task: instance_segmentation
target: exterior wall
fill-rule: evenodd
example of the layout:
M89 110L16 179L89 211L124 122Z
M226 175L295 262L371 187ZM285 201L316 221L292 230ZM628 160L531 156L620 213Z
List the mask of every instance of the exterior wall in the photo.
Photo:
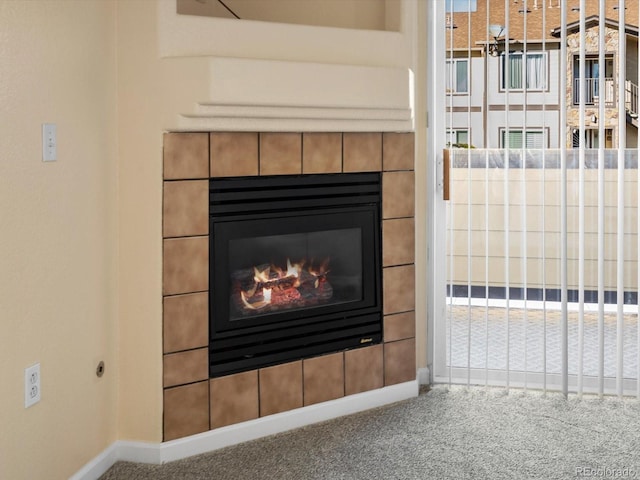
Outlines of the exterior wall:
M510 106L521 105L525 103L528 105L539 105L546 104L550 109L559 104L560 95L559 90L559 65L560 51L556 43L549 43L547 46L548 66L548 90L543 92L535 91L527 91L526 96L521 92L510 90L508 94L508 102ZM502 57L499 55L495 57L489 56L487 64L488 72L488 85L487 92L489 105L507 105L507 92L501 88ZM539 44L528 46L527 51L531 53L540 49ZM523 52L522 46L518 46L513 49L514 52Z
M638 128L627 122L626 129L626 146L627 150L634 149L638 147Z
M466 112L454 112L449 114L447 119L446 130L451 128L455 129L468 130L470 137L470 144L476 148L482 148L484 143L483 116L482 112L474 111L469 114Z
M483 131L486 127L487 148L500 148L500 130L505 128L507 122L505 111L508 103L508 121L511 128L518 128L525 123L522 104L527 104L526 126L532 129L545 128L549 130L548 141L549 148L559 148L563 141L571 149L573 130L579 127L579 109L573 104L574 82L573 59L579 52L579 33L568 34L567 73L568 82L566 94L567 108L567 129L558 128L559 124L560 84L560 52L556 44L550 43L551 50L547 50L548 60L548 75L549 89L544 92L523 92L511 91L507 94L501 87L501 56L474 57L472 61L471 78L471 99L466 95L447 96L447 106L453 107L447 117L447 129L471 129L472 143L476 148L483 148L485 135ZM629 38L627 42L627 79L637 84L637 39ZM614 147L619 143L617 97L614 107L605 109L604 128L613 130L613 143ZM598 53L599 27L595 26L587 30L586 54L593 55ZM616 57L618 48L618 30L611 28L607 28L605 39L607 53ZM585 128L597 128L604 119L591 120L592 116L599 117L598 105L592 105L585 108ZM637 145L638 129L634 127L626 130L628 148L633 148ZM482 114L483 106L482 93L484 89L485 70L485 57L488 81L486 90L487 98L486 115ZM625 85L614 76L614 83L617 94ZM540 45L531 45L527 51L533 51ZM544 103L546 112L541 112ZM470 116L465 112L470 107ZM564 129L566 136L561 137Z
M469 94L463 93L452 93L447 95L447 106L466 108L470 105L473 107L482 107L484 87L484 74L483 70L484 58L477 56L477 52L473 52L471 59L469 71ZM467 59L467 52L458 52L461 57L457 55L455 58L460 59Z
M567 90L566 95L567 107L567 129L566 146L571 149L573 130L579 127L579 119L580 109L573 104L574 84L574 57L580 53L580 33L568 34L567 43ZM613 55L614 61L614 85L616 90L614 94L614 108L605 108L604 127L613 129L613 146L616 147L619 143L619 137L617 100L620 93L620 89L624 89L624 82L621 82L618 73L618 62L617 58L619 37L618 30L607 27L605 31L605 54ZM599 54L599 27L595 26L586 30L586 42L584 46L585 53L588 55ZM591 119L592 115L599 116L598 105L585 107L586 128L598 128L598 121L592 124ZM599 119L600 123L604 119Z
M547 133L548 148L559 148L560 142L560 134L557 127L559 120L559 110L556 108L543 112L539 110L527 111L526 116L526 128L529 130L543 130ZM489 111L487 126L488 130L487 132L489 148L500 148L501 132L506 129L507 123L506 112L502 110ZM522 111L508 111L508 124L510 129L524 129L525 117Z
M631 81L637 85L638 83L638 38L636 37L627 36L626 57L626 67L627 71L626 78Z
M557 134L559 121L559 75L558 71L559 59L559 50L547 50L548 90L543 92L529 91L525 93L516 91L506 91L501 89L502 63L501 57L488 57L488 77L489 81L487 90L488 100L487 127L488 148L500 148L501 131L505 129L508 123L510 129L522 129L526 123L526 129L541 129L547 131L547 139L549 148L557 148L559 144L559 139ZM523 110L526 103L526 119ZM508 120L506 113L508 101ZM552 43L550 48L557 48ZM534 51L532 47L527 51Z
M470 60L468 86L469 84L469 93L447 93L446 104L448 112L446 122L446 130L455 129L468 130L470 137L469 144L479 149L484 147L484 125L482 109L484 93L484 70L483 72L484 58L477 56L479 52L473 52L473 56ZM457 52L456 58L467 58L467 52Z
M505 109L508 101L509 107L508 115L510 128L522 128L525 122L522 104L527 104L526 124L528 129L547 129L549 148L558 148L560 144L560 136L558 132L560 95L559 88L559 51L555 43L549 43L547 52L548 58L548 90L543 92L530 91L526 93L511 91L507 94L501 87L501 56L472 57L470 79L471 95L448 94L446 104L449 109L446 122L446 129L471 129L471 144L477 148L500 148L500 132L507 124ZM485 75L488 81L486 88L486 105L484 105Z
M0 211L2 234L0 238L0 303L1 307L0 394L0 479L66 479L117 439L116 414L118 365L117 348L117 183L116 6L114 1L0 1L0 71L0 116L4 131L0 137ZM38 362L41 366L41 402L24 409L24 369ZM56 162L42 163L41 124L56 123L58 141ZM100 359L106 363L104 377L98 378L95 372Z

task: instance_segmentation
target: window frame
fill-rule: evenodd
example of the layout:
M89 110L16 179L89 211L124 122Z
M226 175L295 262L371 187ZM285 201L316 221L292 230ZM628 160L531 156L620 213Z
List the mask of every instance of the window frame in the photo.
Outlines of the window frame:
M525 145L525 149L531 149L526 147L526 138L527 134L531 134L535 133L542 134L542 149L549 149L549 128L543 127L533 127L525 129L519 127L515 128L511 127L508 129L505 127L499 127L499 134L498 143L500 149L505 149L505 135L507 132L518 132L522 133ZM522 150L522 146L517 147L509 146L509 150Z
M446 146L448 147L455 148L454 145L458 145L463 144L470 145L471 133L471 129L467 128L446 128ZM458 136L461 133L465 133L467 137L467 142L460 142ZM450 140L450 136L455 134L455 138L456 142L451 144Z
M599 148L600 139L599 138L599 128L585 128L584 132L585 134L585 150L595 149ZM604 129L605 149L614 148L611 146L607 146L607 142L610 142L613 146L614 128L612 127L608 127ZM579 128L574 127L572 130L572 135L571 150L575 150L580 148L579 141ZM594 134L598 134L598 145L593 145L596 138ZM577 139L576 143L576 134L578 135Z
M616 63L617 57L615 53L609 52L605 52L605 102L606 108L614 108L610 106L615 103L615 98L617 94L616 90L620 88L616 81ZM570 83L572 104L575 107L580 105L579 96L580 95L579 88L576 87L576 83L579 82L579 62L580 54L572 54L571 77ZM599 63L599 55L588 52L585 56L585 67L590 64ZM612 94L613 98L611 102L606 101L607 80L611 80L614 90ZM610 60L611 64L610 76L606 76L607 70L607 65ZM587 100L586 105L590 106L597 105L597 102ZM584 77L587 79L597 79L600 77ZM592 99L602 96L593 94Z
M545 70L544 85L542 88L526 88L527 92L548 92L550 87L549 76L549 52L541 50L526 50L526 56L542 56ZM525 88L505 88L506 77L505 74L505 65L507 57L507 52L501 52L499 59L499 91L502 92L524 92ZM516 56L524 57L525 53L524 51L509 51L508 56L510 59ZM524 86L526 79L521 78L521 82ZM524 69L522 73L524 74Z
M447 95L456 95L465 96L471 94L471 59L467 57L463 58L446 58L446 68L445 91ZM466 73L466 81L467 91L457 91L458 78L457 73L457 64L463 62L467 64ZM448 89L450 72L456 75L454 81L450 82L456 87L451 90Z

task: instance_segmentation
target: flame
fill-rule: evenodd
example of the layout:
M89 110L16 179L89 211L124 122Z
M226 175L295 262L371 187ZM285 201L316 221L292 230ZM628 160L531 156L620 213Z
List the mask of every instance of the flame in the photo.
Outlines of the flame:
M286 258L286 270L280 266L273 264L266 267L253 266L253 284L250 288L246 283L240 291L240 299L245 307L250 310L259 310L269 306L277 306L283 302L292 302L291 298L300 295L297 289L302 286L319 289L321 284L327 282L329 257L319 264L313 259L304 258L296 262L292 262L290 258Z
M291 276L298 277L303 264L299 263L293 264L292 265L289 258L287 258L287 271L285 276L287 277Z
M309 273L317 277L321 277L326 275L330 271L328 268L330 258L325 258L327 259L323 260L321 264L316 267L311 267L308 269Z
M259 271L256 267L252 267L254 268L254 280L258 283L264 282L268 282L269 281L270 273L270 267L268 267L264 270L263 271Z
M267 306L271 301L270 296L270 291L269 294L269 299L268 303L265 296L265 299L254 303L249 303L249 302L245 293L245 292L241 291L240 293L241 299L244 305L249 309L254 310L258 310L263 308ZM263 290L267 290L269 289L265 289Z

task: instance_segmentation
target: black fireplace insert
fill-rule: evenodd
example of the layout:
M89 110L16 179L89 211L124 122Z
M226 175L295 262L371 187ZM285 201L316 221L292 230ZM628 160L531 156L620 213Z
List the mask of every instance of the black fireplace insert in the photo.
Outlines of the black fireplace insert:
M210 282L209 305L210 329L210 376L215 377L341 350L379 343L382 337L380 208L381 202L380 173L336 174L210 179Z

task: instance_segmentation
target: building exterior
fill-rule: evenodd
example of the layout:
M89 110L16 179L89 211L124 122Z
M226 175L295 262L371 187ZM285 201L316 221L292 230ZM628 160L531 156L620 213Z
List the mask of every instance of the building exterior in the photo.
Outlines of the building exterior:
M524 145L528 148L557 148L564 144L569 148L579 146L580 71L579 66L580 33L579 11L569 5L567 19L567 59L561 58L561 9L553 2L489 0L479 0L475 12L454 12L447 15L447 144L468 144L478 148L520 148ZM637 146L638 22L638 2L628 2L625 33L626 49L626 68L624 74L619 74L618 48L619 40L618 12L611 1L606 3L606 35L605 86L601 89L598 85L598 48L599 42L598 1L588 0L586 4L585 115L586 120L585 147L592 148L598 147L598 121L605 121L605 148L615 148L619 144L617 95L625 95L627 121L626 146ZM567 129L560 128L560 108L562 95L566 95L567 115ZM605 119L598 119L598 104L601 90L605 93ZM567 91L562 93L560 68L567 68Z

